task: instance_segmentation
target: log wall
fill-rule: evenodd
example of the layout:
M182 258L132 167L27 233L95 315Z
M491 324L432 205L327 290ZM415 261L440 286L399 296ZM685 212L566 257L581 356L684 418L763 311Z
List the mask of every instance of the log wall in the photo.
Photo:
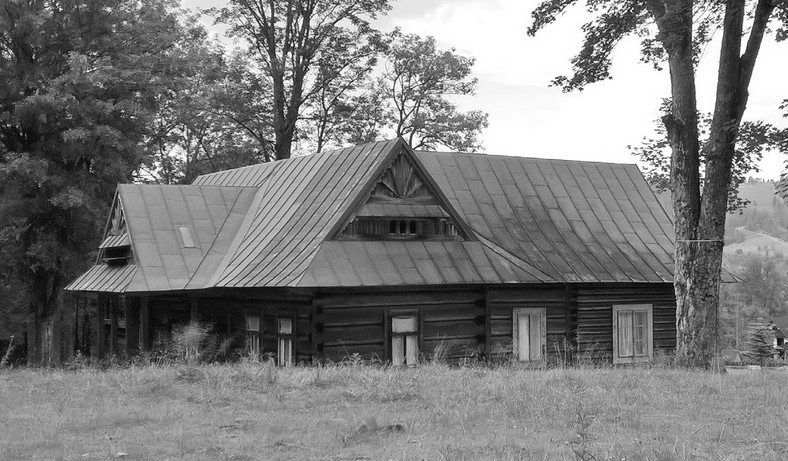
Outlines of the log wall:
M577 318L574 331L577 343L577 350L580 357L597 360L612 361L612 306L620 304L651 304L653 309L653 336L655 354L658 349L673 350L676 343L675 320L676 307L672 283L662 285L631 285L612 288L608 286L588 287L577 287L572 290L573 302L576 306Z
M436 355L448 360L477 356L505 358L512 353L513 310L519 308L544 308L546 312L546 352L549 359L564 358L571 348L581 357L607 361L612 359L612 306L616 304L653 304L654 349L673 349L675 345L675 304L672 284L655 284L585 285L535 285L512 288L503 286L464 288L385 291L357 290L288 293L271 290L228 296L218 294L194 298L150 296L148 301L143 298L131 301L132 312L126 316L133 321L132 334L140 339L137 349L145 349L154 339L153 332L175 318L188 321L192 305L202 320L213 322L226 337L238 336L239 346L243 348L244 314L260 315L262 322L260 343L264 353L276 351L276 320L284 316L294 320L295 361L309 363L316 359L343 360L356 354L365 359L390 360L389 340L392 315L417 315L419 326L419 350L423 359L430 359ZM137 324L142 333L133 332Z
M392 315L415 314L419 320L420 341L419 350L423 358L430 359L436 354L449 360L477 354L483 351L485 342L485 313L484 292L478 289L473 291L436 291L339 294L323 293L314 300L314 330L313 337L318 355L322 358L337 361L358 354L364 358L386 360L391 356L387 339Z
M566 289L562 286L546 288L539 287L514 289L489 289L488 294L488 301L490 308L490 345L489 349L493 357L512 355L513 329L513 311L517 308L544 308L547 316L546 323L546 352L548 357L564 353L569 337L571 316L568 304Z

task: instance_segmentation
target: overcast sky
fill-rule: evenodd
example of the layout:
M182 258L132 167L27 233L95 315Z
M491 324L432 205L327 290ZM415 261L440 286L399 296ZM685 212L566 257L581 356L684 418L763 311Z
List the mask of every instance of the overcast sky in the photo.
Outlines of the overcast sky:
M458 101L462 108L483 110L489 114L490 127L482 134L483 151L493 154L635 163L626 145L639 143L643 136L652 134L661 99L669 95L669 77L667 71L656 72L650 64L639 63L638 40L634 38L620 44L615 51L611 80L588 86L583 92L564 93L558 88L548 87L551 78L570 71L570 60L578 50L582 39L580 28L586 18L583 8L573 8L560 20L535 37L527 37L525 31L530 22L530 11L540 2L531 0L400 0L394 2L392 11L377 22L378 28L386 33L398 25L404 32L435 36L440 48L455 48L458 53L477 58L473 73L479 80L476 96ZM767 37L754 73L745 119L769 121L782 127L788 125L778 108L781 100L788 98L788 43L775 44L772 37ZM706 51L697 78L699 110L710 112L713 108L718 44L712 44ZM761 172L753 175L776 180L783 167L784 157L773 154L764 159ZM223 6L222 0L183 0L186 7Z

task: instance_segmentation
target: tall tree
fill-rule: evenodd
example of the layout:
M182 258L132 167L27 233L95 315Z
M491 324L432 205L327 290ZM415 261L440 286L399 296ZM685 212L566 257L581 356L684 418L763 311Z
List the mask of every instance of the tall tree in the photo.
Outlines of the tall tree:
M569 91L610 77L611 54L616 44L630 34L642 35L642 59L660 64L666 62L670 73L671 91L670 110L662 119L672 153L670 175L676 237L674 286L677 300L677 358L688 365L709 365L715 354L719 304L719 292L724 228L736 141L749 94L748 89L762 43L772 20L777 23L777 40L785 39L788 32L788 0L647 0L605 1L587 0L588 10L597 16L583 27L585 37L581 51L572 61L574 74L555 78L554 82ZM708 141L705 145L702 160L698 124L695 71L702 47L721 29L716 96ZM554 21L578 0L545 0L532 13L533 23L527 31L532 35ZM706 174L701 183L701 164ZM745 34L745 18L750 30Z
M208 39L206 30L198 23L196 17L189 17L184 20L185 32L183 38L171 53L172 66L179 70L176 75L170 75L167 91L156 95L156 105L151 134L146 143L150 152L140 170L137 180L145 182L151 181L167 184L190 182L199 175L266 161L271 159L269 122L270 115L261 82L247 68L245 57L233 54L228 57L221 45Z
M0 259L4 271L25 284L29 309L29 362L42 364L57 363L66 352L61 343L69 334L60 327L64 318L62 291L65 282L82 270L100 232L116 183L129 180L147 153L146 142L151 136L152 113L156 110L157 96L167 92L167 82L176 70L169 59L182 31L174 5L167 0L33 0L3 2L0 12L0 96Z
M258 59L260 70L271 85L272 127L274 134L274 159L290 158L299 120L304 116L305 105L324 89L338 81L341 76L346 75L347 62L362 60L368 55L376 34L368 22L390 8L388 0L231 0L230 5L215 12L219 21L229 24L231 34L246 39L250 45L250 55ZM346 59L334 59L344 53Z
M390 42L385 70L377 85L387 89L391 106L390 113L395 136L404 138L414 148L433 148L440 146L459 151L470 151L480 148L478 136L483 128L488 127L487 114L480 111L459 112L449 97L474 95L477 80L470 76L475 59L461 56L450 50L437 50L434 37L423 38L413 34L404 34L396 30L387 36Z

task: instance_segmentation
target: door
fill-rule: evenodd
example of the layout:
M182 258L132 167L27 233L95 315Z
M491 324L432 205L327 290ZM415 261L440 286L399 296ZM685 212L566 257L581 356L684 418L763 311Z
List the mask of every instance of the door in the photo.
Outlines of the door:
M517 360L523 362L542 361L545 350L546 338L546 313L544 308L520 308L513 311L513 352Z

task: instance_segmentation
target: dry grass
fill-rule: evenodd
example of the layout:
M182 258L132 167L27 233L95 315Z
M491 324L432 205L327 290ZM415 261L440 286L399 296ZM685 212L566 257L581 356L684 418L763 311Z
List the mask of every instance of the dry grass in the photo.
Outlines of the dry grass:
M478 368L452 369L438 365L402 370L357 366L275 369L260 364L249 363L233 366L131 368L105 372L88 369L74 372L17 370L0 372L0 459L304 459L430 459L465 460L488 459L622 459L634 460L735 459L788 460L788 401L785 384L788 373L760 372L737 376L667 369L560 369L541 371Z

